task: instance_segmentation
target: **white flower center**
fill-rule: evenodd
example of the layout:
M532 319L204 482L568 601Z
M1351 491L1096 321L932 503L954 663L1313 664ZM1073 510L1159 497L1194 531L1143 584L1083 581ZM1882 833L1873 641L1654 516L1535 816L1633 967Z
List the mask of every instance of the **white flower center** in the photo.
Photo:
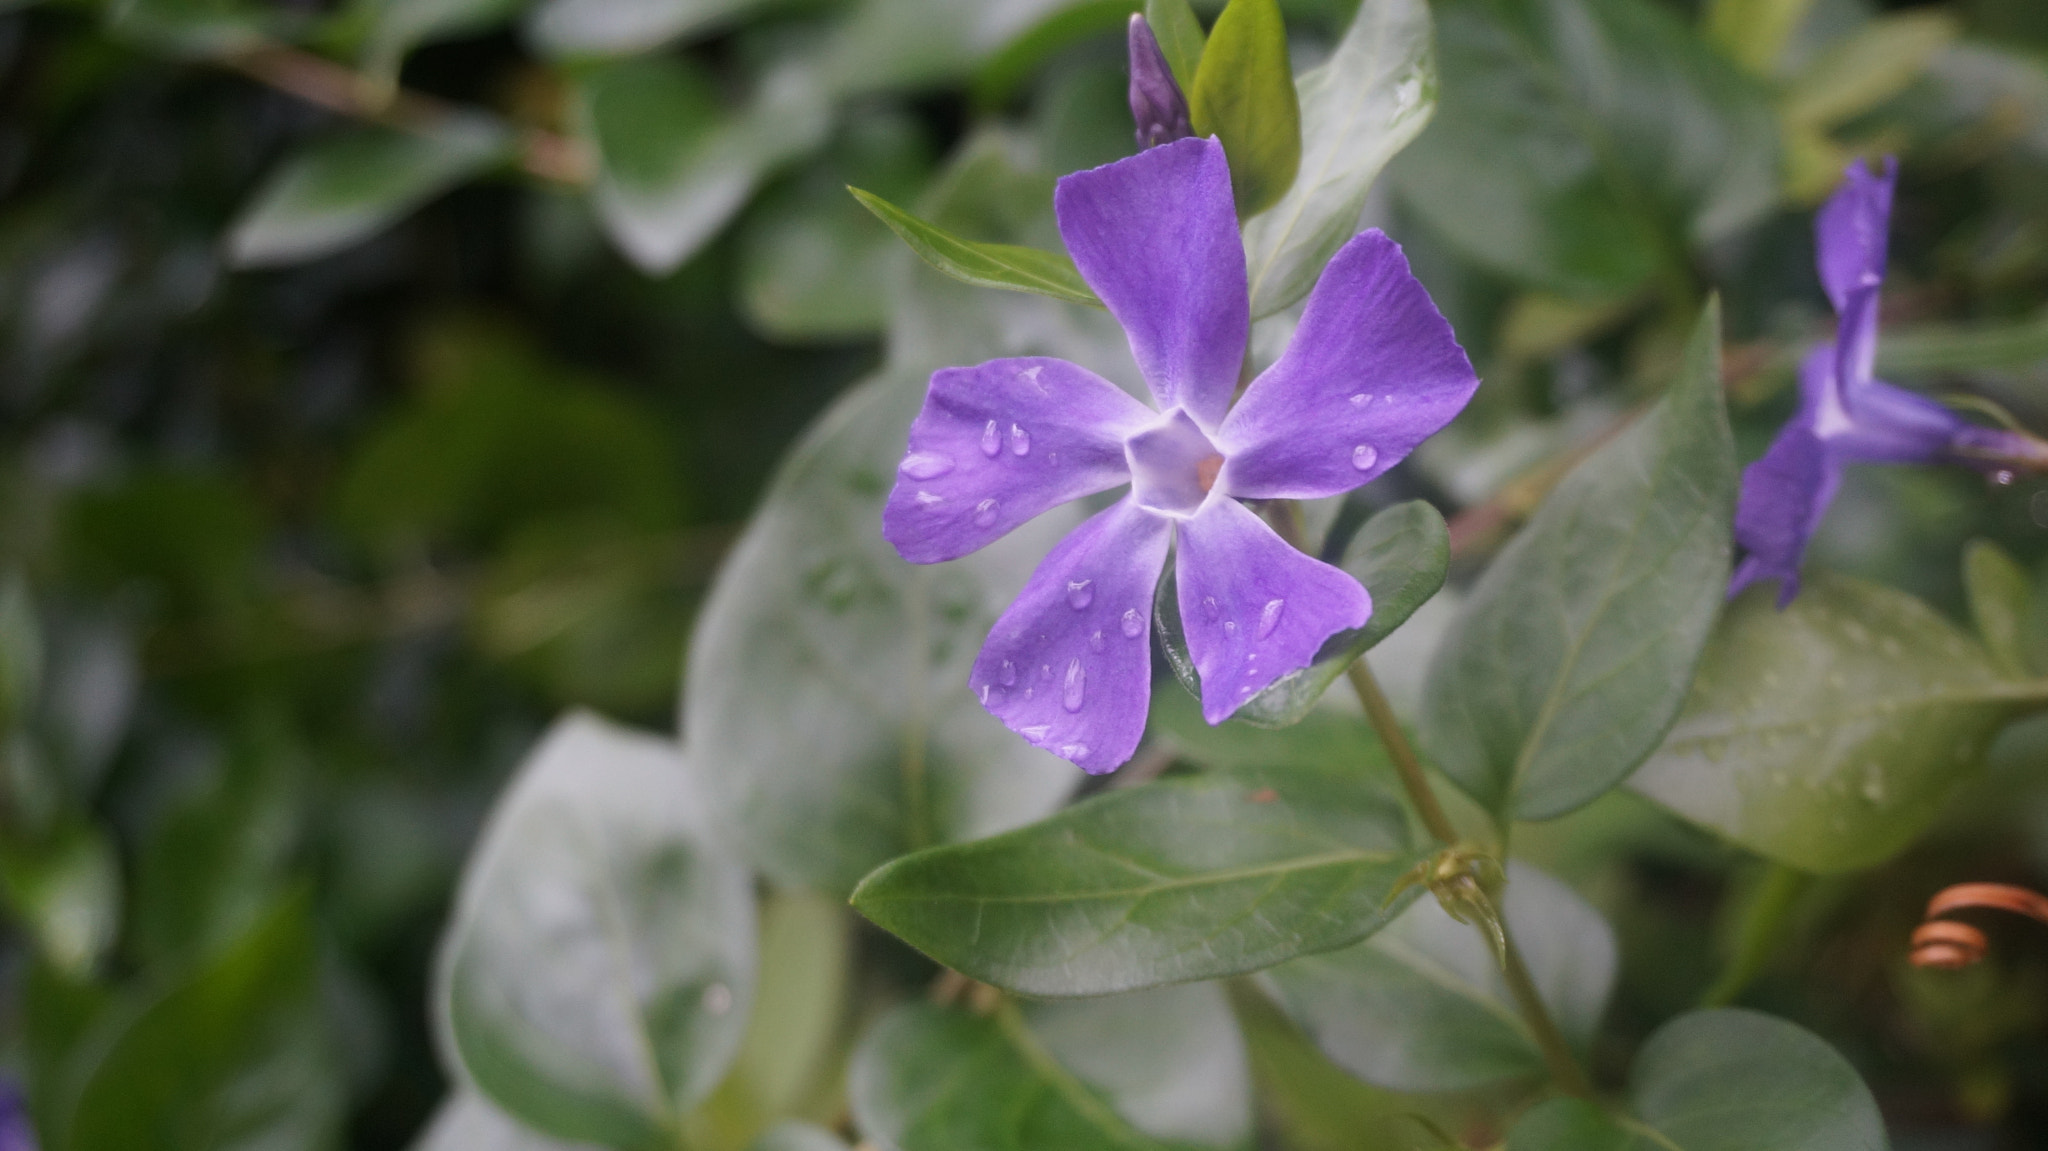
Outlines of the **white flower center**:
M1130 436L1125 442L1126 457L1133 480L1133 495L1139 506L1180 519L1194 515L1215 485L1225 457L1184 411L1176 407L1158 422Z

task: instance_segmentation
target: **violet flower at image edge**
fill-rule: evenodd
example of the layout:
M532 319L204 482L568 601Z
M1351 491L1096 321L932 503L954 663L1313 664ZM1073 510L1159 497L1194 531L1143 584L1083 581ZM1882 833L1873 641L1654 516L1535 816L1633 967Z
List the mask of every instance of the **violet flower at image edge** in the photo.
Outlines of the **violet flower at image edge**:
M24 1097L18 1086L10 1081L0 1078L0 1151L38 1151L38 1142L31 1123Z
M2040 468L2045 445L2027 434L1975 425L1936 401L1874 378L1879 298L1887 257L1887 237L1897 174L1896 159L1887 157L1879 173L1857 160L1846 171L1844 184L1821 209L1815 220L1818 273L1839 320L1835 338L1810 352L1799 369L1801 406L1763 455L1744 470L1735 521L1736 542L1746 554L1730 580L1731 597L1758 581L1780 580L1779 608L1797 596L1802 555L1839 487L1844 467L1850 463L1959 463L1992 473L2015 466Z
M1129 760L1144 731L1151 688L1150 605L1170 548L1175 549L1179 605L1208 723L1217 724L1278 677L1308 664L1328 637L1366 622L1371 598L1353 577L1290 546L1240 500L1321 498L1347 492L1382 474L1457 415L1479 384L1471 364L1396 244L1375 229L1353 237L1326 265L1287 350L1232 403L1251 328L1246 273L1224 150L1214 139L1185 138L1059 181L1054 198L1058 227L1077 268L1123 328L1157 411L1085 368L1050 356L1001 359L934 372L883 515L883 534L910 563L939 563L974 552L1053 507L1129 483L1131 492L1075 529L1051 551L992 629L969 674L969 686L988 710L1029 742L1099 774Z

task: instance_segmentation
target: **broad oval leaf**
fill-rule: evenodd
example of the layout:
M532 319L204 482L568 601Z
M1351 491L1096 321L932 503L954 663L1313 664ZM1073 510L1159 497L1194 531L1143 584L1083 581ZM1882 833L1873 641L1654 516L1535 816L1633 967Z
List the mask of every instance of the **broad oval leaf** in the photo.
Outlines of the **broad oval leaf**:
M426 1129L412 1146L412 1151L600 1151L594 1144L561 1141L531 1130L505 1114L481 1094L469 1089L459 1089L438 1110Z
M611 726L585 714L557 722L499 801L466 868L438 965L435 1000L447 1054L492 1101L526 1125L558 1138L621 1146L672 1145L681 1116L714 1087L730 1063L746 1023L755 975L755 919L750 874L711 846L706 811L684 758L672 743Z
M749 1151L849 1151L848 1145L837 1136L822 1128L797 1121L786 1121L767 1131L749 1147Z
M293 899L274 906L243 934L140 1010L104 1047L79 1091L69 1129L45 1132L52 1144L76 1151L186 1151L190 1148L330 1147L339 1136L344 1102L341 1070L322 1021L313 930L304 900Z
M1555 1099L1531 1109L1511 1130L1506 1151L1883 1151L1889 1145L1877 1104L1853 1067L1822 1039L1794 1025L1757 1012L1729 1009L1695 1012L1669 1022L1646 1041L1631 1072L1628 1100L1631 1117L1622 1121L1581 1100Z
M1751 850L1806 871L1833 872L1871 866L1909 844L1940 812L1942 799L1977 767L1994 734L2023 708L2048 703L2048 686L2005 679L1976 641L1909 594L1844 577L1814 571L1788 609L1774 610L1772 589L1751 589L1733 603L1713 635L1684 711L1666 740L1631 781L1631 787L1693 822L1713 829Z
M848 1085L850 1108L863 1135L897 1151L989 1151L1043 1147L1074 1151L1152 1151L1243 1146L1249 1133L1250 1088L1244 1048L1218 987L1193 985L1074 1005L1000 1006L988 1017L919 1003L900 1008L871 1030L853 1056Z
M1543 820L1575 809L1616 785L1656 748L1682 704L1727 584L1737 475L1721 386L1719 303L1709 303L1665 397L1629 428L1569 473L1482 577L1432 662L1426 686L1421 728L1443 771L1483 805L1506 817Z
M1025 291L1075 303L1102 306L1065 253L1007 244L967 241L914 216L872 194L857 188L848 188L852 195L895 233L930 266L955 279L978 286Z
M1469 259L1565 295L1625 294L1682 257L1688 242L1712 242L1745 227L1773 207L1779 192L1776 116L1762 85L1719 57L1662 5L1645 0L1535 0L1514 4L1456 0L1436 7L1443 98L1432 127L1395 165L1402 200Z
M1193 127L1197 135L1217 137L1227 152L1238 216L1247 219L1273 206L1293 185L1302 157L1302 120L1288 53L1286 31L1277 0L1230 0L1211 30L1188 95Z
M1253 318L1276 314L1307 294L1331 256L1356 232L1366 198L1384 165L1423 131L1436 109L1437 87L1432 28L1427 0L1365 0L1328 61L1301 76L1297 83L1303 145L1299 176L1273 209L1245 223L1244 234Z
M1240 706L1231 718L1269 729L1291 726L1307 717L1327 690L1350 665L1394 631L1443 586L1450 558L1448 528L1432 505L1420 500L1389 507L1374 516L1355 533L1338 565L1358 579L1372 596L1372 614L1364 626L1331 636L1310 665L1281 677ZM1199 677L1188 649L1178 607L1177 581L1170 572L1155 592L1154 619L1162 650L1181 684L1199 698Z
M525 28L533 46L548 56L565 57L627 55L650 51L687 35L709 31L766 4L771 0L547 0L530 15Z
M1490 946L1476 927L1453 920L1434 899L1422 899L1361 945L1283 963L1266 974L1289 1013L1334 1062L1371 1084L1405 1092L1461 1091L1506 1079L1543 1076L1544 1058L1507 989ZM1505 900L1507 921L1541 994L1566 1037L1583 1051L1589 1046L1613 986L1618 956L1614 935L1600 914L1563 883L1527 865L1511 864Z
M2026 652L2027 626L2034 612L2033 582L2025 569L1993 541L1979 538L1968 542L1963 553L1963 580L1971 618L1977 635L2001 673L2023 679L2029 674Z
M621 252L648 274L666 274L694 254L733 218L767 174L824 143L832 113L826 96L806 67L795 62L762 76L746 108L731 114L719 108L706 81L680 58L649 56L600 68L583 82L584 111L601 160L593 196L598 215Z
M862 882L852 899L862 913L940 962L977 979L1033 996L1093 995L1242 973L1359 940L1390 919L1389 894L1417 858L1402 809L1373 785L1342 769L1243 769L1161 781L1095 798L1032 826L976 842L929 849L888 863Z
M226 240L230 260L242 267L295 263L328 255L370 238L448 188L499 163L509 155L510 137L500 126L477 116L450 117L427 134L404 133L381 127L358 128L318 142L292 156L268 178L231 227Z

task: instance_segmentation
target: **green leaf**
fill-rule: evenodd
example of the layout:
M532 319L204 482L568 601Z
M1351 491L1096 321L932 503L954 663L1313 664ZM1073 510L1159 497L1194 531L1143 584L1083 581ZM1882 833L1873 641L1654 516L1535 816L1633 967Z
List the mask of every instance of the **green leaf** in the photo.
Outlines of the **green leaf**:
M678 39L701 35L731 24L755 9L767 7L773 0L547 0L534 11L527 22L528 39L542 54L555 57L622 56L652 51Z
M1852 1066L1823 1040L1791 1024L1756 1012L1735 1009L1695 1012L1667 1023L1645 1043L1630 1074L1629 1118L1617 1118L1582 1100L1553 1099L1526 1113L1510 1132L1506 1151L1881 1151L1889 1145L1876 1103Z
M154 50L188 58L218 57L259 48L270 38L288 38L298 20L273 6L253 3L248 0L111 0L103 9L109 31L122 38L134 40Z
M621 252L648 274L667 274L693 255L735 216L765 177L786 163L823 145L830 128L831 108L809 68L793 62L768 73L758 83L747 107L734 114L721 110L708 80L682 57L650 55L603 67L583 80L583 109L601 161L593 198L598 215Z
M536 1132L506 1115L484 1096L472 1090L462 1089L445 1101L420 1137L412 1146L411 1151L600 1151L593 1144L564 1142Z
M916 195L930 179L933 161L923 128L901 112L891 111L852 119L839 133L831 151L788 184L768 193L750 210L740 238L739 296L750 326L774 340L803 341L866 338L882 331L888 319L888 294L875 289L890 278L898 242L881 220L845 193L849 180L900 198Z
M1415 861L1404 814L1387 796L1349 772L1298 768L1241 770L1165 780L1089 800L1035 825L977 842L925 850L888 863L864 880L852 898L861 913L945 965L1000 987L1039 996L1090 995L1241 973L1359 940L1384 924L1392 913L1385 905L1396 881Z
M1875 865L1910 843L1939 813L1949 790L1975 770L1995 732L2020 711L2048 702L2048 687L2006 679L1974 640L1918 600L1894 589L1819 572L1808 574L1798 598L1782 613L1773 608L1774 589L1755 588L1733 602L1709 643L1684 711L1664 743L1631 781L1636 791L1762 855L1810 872L1837 872Z
M0 736L26 722L33 712L42 690L44 651L42 631L32 592L26 579L17 571L0 578Z
M930 266L955 279L978 286L1024 291L1076 303L1102 306L1066 254L1010 244L985 243L963 240L859 188L848 188L854 197L909 245Z
M1232 723L1210 726L1202 716L1198 698L1192 693L1155 689L1150 717L1154 736L1164 736L1163 746L1177 758L1212 769L1300 765L1376 773L1390 785L1398 782L1383 747L1364 716L1331 708L1312 709L1300 722L1277 730Z
M1265 973L1291 1015L1333 1061L1369 1083L1404 1092L1460 1092L1506 1079L1542 1077L1545 1061L1500 974L1491 946L1474 926L1454 921L1434 899L1422 899L1368 940L1353 947L1291 961ZM1613 934L1599 913L1566 885L1530 867L1513 862L1505 898L1507 920L1547 1006L1567 1038L1583 1051L1589 1047L1616 977L1617 949Z
M1217 137L1227 152L1239 218L1249 218L1276 204L1294 182L1302 157L1302 120L1288 53L1286 31L1277 0L1230 0L1211 30L1188 94L1193 128L1197 135Z
M114 849L105 834L75 815L42 835L26 835L11 829L0 839L0 891L9 910L27 930L46 962L70 977L90 975L110 950L120 926L122 906L121 873Z
M445 190L506 160L511 139L501 126L480 117L466 116L446 119L429 134L403 133L379 127L355 128L302 149L271 174L231 227L226 242L231 262L243 267L297 263L332 254L373 237Z
M2016 678L2026 678L2030 673L2027 665L2025 630L2034 609L2033 588L2027 572L2009 554L1989 539L1972 539L1963 552L1963 579L1972 621L1978 636L2001 673Z
M1632 426L1569 473L1482 577L1434 658L1428 676L1421 727L1442 771L1483 805L1506 817L1543 820L1572 811L1617 784L1655 749L1680 709L1727 586L1737 475L1721 386L1719 302L1709 302L1666 395Z
M341 1078L320 1021L312 931L304 901L294 899L275 908L238 941L148 1004L108 1045L80 1091L65 1147L70 1151L186 1151L198 1147L254 1151L258 1148L327 1146L338 1137L342 1110Z
M1358 578L1372 596L1373 613L1363 627L1338 633L1326 641L1312 664L1283 676L1240 706L1232 717L1260 727L1281 728L1300 722L1349 666L1393 632L1442 587L1449 565L1449 535L1441 515L1425 501L1411 501L1379 512L1357 531L1338 566ZM1199 697L1200 687L1179 614L1176 581L1171 572L1158 584L1153 612L1161 647L1181 684Z
M1419 134L1435 113L1437 90L1432 28L1427 0L1366 0L1327 62L1304 74L1297 83L1304 149L1298 178L1272 210L1246 223L1244 234L1253 317L1279 312L1307 294L1332 254L1357 231L1365 200L1384 165Z
M1959 29L1955 17L1940 11L1900 12L1871 19L1855 31L1827 47L1792 79L1780 103L1785 121L1796 126L1823 129L1839 126L1899 93L1921 74L1933 56L1955 39Z
M1001 1005L990 1018L918 1003L901 1008L878 1023L856 1051L849 1074L850 1103L859 1128L867 1138L902 1151L999 1151L1023 1147L1086 1151L1156 1151L1242 1145L1246 1132L1240 1128L1223 1143L1147 1132L1144 1123L1182 1132L1222 1107L1235 1125L1248 1122L1249 1095L1243 1050L1216 988L1195 986L1088 1004L1106 1015L1092 1025L1071 1011ZM1087 1067L1064 1063L1051 1038L1063 1030L1094 1045ZM1195 1091L1223 1090L1224 1099L1171 1098L1172 1085ZM1215 1071L1219 1054L1225 1071L1219 1084Z
M1312 1042L1291 1024L1280 1008L1245 981L1232 982L1231 996L1253 1067L1262 1119L1283 1136L1282 1146L1295 1151L1448 1151L1445 1141L1429 1129L1417 1113L1422 1101L1412 1096L1401 1096L1363 1083L1331 1062Z
M681 1116L717 1084L732 1060L747 1020L755 973L754 907L749 874L709 846L709 821L688 764L670 742L625 731L583 714L556 723L499 800L465 872L438 966L435 999L446 1047L473 1084L519 1121L553 1137L625 1147L673 1147Z
M1703 32L1708 42L1746 70L1760 76L1771 76L1776 62L1812 6L1814 0L1708 0L1702 18Z
M1143 14L1168 63L1176 82L1184 93L1192 90L1208 37L1187 0L1145 0Z
M1534 0L1517 4L1455 0L1435 7L1443 97L1432 126L1395 166L1403 202L1467 258L1508 275L1571 296L1620 296L1688 260L1686 246L1713 243L1746 227L1774 207L1779 191L1776 114L1761 84L1715 55L1662 4L1641 0Z

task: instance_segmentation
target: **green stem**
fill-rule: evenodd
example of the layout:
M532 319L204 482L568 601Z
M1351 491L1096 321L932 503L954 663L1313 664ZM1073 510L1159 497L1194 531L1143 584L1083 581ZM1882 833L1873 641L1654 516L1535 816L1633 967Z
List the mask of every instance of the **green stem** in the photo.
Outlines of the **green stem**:
M1784 937L1795 904L1808 888L1810 876L1782 864L1771 863L1765 875L1744 897L1740 908L1733 954L1717 980L1702 996L1701 1007L1722 1007L1734 1002L1764 969Z
M1591 1084L1539 994L1512 934L1507 929L1503 911L1501 925L1505 940L1503 974L1510 991L1543 1056L1552 1079L1558 1088L1566 1094L1581 1098L1593 1098Z
M1446 847L1458 843L1459 835L1433 792L1420 761L1365 659L1361 657L1348 666L1347 676L1371 723L1394 763L1403 786L1430 834Z

